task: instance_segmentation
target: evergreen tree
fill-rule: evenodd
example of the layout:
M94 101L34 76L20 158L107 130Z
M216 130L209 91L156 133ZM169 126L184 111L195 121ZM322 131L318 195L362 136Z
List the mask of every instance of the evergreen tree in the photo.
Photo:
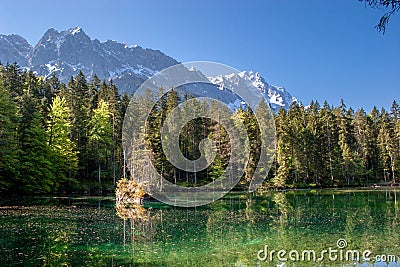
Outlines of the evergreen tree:
M324 182L322 178L326 175L325 170L325 165L324 159L322 155L323 137L323 127L324 125L320 118L321 112L320 106L318 102L311 102L308 109L307 108L305 112L306 116L306 137L305 139L307 143L305 146L307 147L306 151L309 156L308 165L310 176L312 176L313 182L316 185L320 185Z
M121 115L121 100L118 91L117 87L116 87L111 80L107 87L107 94L102 96L100 91L99 94L99 101L103 100L109 104L109 109L111 117L110 118L110 122L112 126L113 133L112 138L112 145L110 148L110 159L112 167L113 177L113 184L115 185L117 177L117 160L121 160L121 148L120 150L122 140L121 135L123 119Z
M249 106L243 113L243 122L246 128L250 144L250 156L247 166L246 165L245 180L247 185L250 182L253 176L258 163L260 157L261 147L261 141L260 130L258 126L258 121L253 111Z
M370 131L371 137L370 135L371 155L371 165L374 179L377 180L383 171L381 167L382 166L380 163L379 157L378 138L379 131L380 115L379 110L374 106L368 117Z
M386 183L390 175L394 184L396 181L396 147L394 135L394 131L393 124L389 115L386 110L382 109L380 119L380 125L378 137L378 145L380 150L380 154L379 154L382 166L383 166L383 176Z
M371 142L372 138L371 123L369 118L363 109L359 109L355 114L353 124L354 132L356 143L356 152L361 162L359 165L360 167L360 180L362 176L365 177L366 182L368 183L370 174L372 171L372 166L371 162L373 150L373 143Z
M58 96L56 96L53 101L49 114L48 128L47 130L49 147L53 150L53 153L56 158L56 167L58 171L59 178L63 180L74 178L78 167L78 161L75 143L72 142L70 138L71 133L70 110L65 99Z
M353 154L351 148L351 134L350 123L351 117L349 117L347 112L346 107L342 99L341 100L340 106L335 109L335 111L339 128L339 134L338 143L340 148L341 154L342 176L345 180L348 186L350 183L350 179L352 175Z
M325 101L319 115L321 128L320 131L321 136L320 151L322 164L324 165L323 169L325 170L324 177L329 177L330 181L326 181L325 184L333 185L335 182L335 177L337 177L337 172L335 168L335 159L339 156L335 155L335 151L338 151L337 146L337 132L335 128L336 124L336 120L331 108L327 102Z
M72 76L68 85L68 92L67 96L71 112L71 120L72 124L71 131L71 139L76 145L78 153L78 160L79 164L78 173L78 177L82 180L88 177L92 167L90 166L91 160L88 154L88 129L89 117L91 112L90 108L91 100L89 92L89 87L85 77L81 71L74 79Z
M98 169L97 171L99 184L101 187L102 179L102 166L106 161L109 148L112 144L112 126L110 123L110 117L109 104L102 100L100 100L98 108L93 111L93 115L89 122L89 140L93 153L92 155L96 157Z
M278 169L277 167L277 172L275 176L272 180L273 186L279 188L283 188L287 186L287 181L289 177L290 173L291 165L291 161L290 157L293 153L290 153L290 138L286 123L287 115L286 111L284 109L280 109L277 116L276 121L277 147L276 154Z
M392 104L391 109L391 114L394 131L393 132L393 141L394 151L395 157L394 168L397 173L400 172L400 108L397 102L395 100Z
M164 131L169 132L176 132L178 131L176 123L172 122L170 125L164 120L170 113L173 110L178 106L180 100L177 91L171 89L167 94L161 112L162 122ZM167 159L163 152L160 159L161 163L161 168L160 172L162 172L165 178L174 183L177 184L179 179L178 178L180 173L178 168L174 167ZM166 146L169 146L170 140L166 137L164 137ZM179 112L175 113L179 116ZM178 116L177 120L179 121L180 119ZM177 110L179 111L179 107Z
M213 150L216 156L213 162L209 167L207 176L213 181L219 178L223 174L227 167L231 156L231 143L228 134L226 130L222 125L228 125L227 121L230 118L225 118L225 116L220 114L225 114L229 113L225 110L219 110L222 108L213 101L209 105L210 113L217 114L217 121L213 120L209 121L208 127L210 131L208 137L213 141L214 145ZM191 126L190 130L193 131L200 122L195 120ZM227 175L231 175L228 172ZM190 131L189 134L190 137Z
M19 160L19 176L15 178L17 182L15 188L17 192L38 193L48 192L57 190L59 184L57 180L56 169L54 165L54 155L47 143L45 126L43 124L43 119L37 107L37 101L33 96L30 86L24 88L23 94L20 99L19 115L21 118L21 122L18 130L19 144L20 148L18 156Z
M47 87L46 92L49 94L45 96L47 97L47 98L52 100L54 95L59 95L61 91L62 85L65 85L61 83L56 75L56 74L53 73L51 77L45 80L45 86Z
M17 131L17 127L18 119L16 115L17 111L17 107L15 102L10 93L4 86L2 80L0 79L0 151L0 192L10 190L13 185L13 178L18 176L18 160ZM1 72L1 65L0 70Z
M82 72L71 79L67 86L59 81L55 75L46 80L30 72L22 71L17 64L0 67L0 151L0 192L47 193L67 186L80 188L97 184L92 178L96 176L101 186L110 185L120 176L126 177L130 174L140 181L148 177L148 166L144 166L143 155L149 155L159 173L172 182L182 185L199 185L211 182L224 174L234 176L235 168L225 171L233 148L226 130L222 125L229 120L235 123L243 123L247 131L250 155L241 184L247 186L252 179L261 154L261 128L255 115L265 115L265 109L253 111L250 107L237 109L235 116L226 118L226 112L212 102L201 104L190 96L183 97L197 104L191 109L184 111L177 105L182 101L176 89L164 94L160 88L160 99L151 112L145 127L138 129L134 126L142 111L153 106L153 96L149 94L133 101L135 109L125 117L130 98L125 92L121 99L116 86L111 82L102 82L95 76L89 85ZM339 107L331 107L326 101L321 108L316 101L307 106L294 102L286 112L283 108L274 116L277 136L276 160L271 170L268 185L279 188L287 187L352 185L385 182L397 183L400 171L400 107L394 101L389 113L383 109L379 112L376 107L368 114L362 109L355 112L341 101ZM164 153L161 143L161 129L177 132L175 123L166 124L166 118L174 108L181 120L206 108L217 115L217 121L206 118L197 118L188 122L180 131L179 146L184 156L190 160L200 158L199 142L207 137L213 140L212 149L216 156L208 169L198 172L183 171L172 166ZM122 121L124 117L132 133L146 138L132 145L132 153L124 156L122 148ZM66 183L73 180L77 183ZM128 165L128 160L134 164ZM108 180L103 177L113 178Z
M1 77L3 84L4 87L11 93L12 97L18 97L22 96L23 92L23 90L24 78L23 73L19 66L15 63L11 65L7 64L1 71Z

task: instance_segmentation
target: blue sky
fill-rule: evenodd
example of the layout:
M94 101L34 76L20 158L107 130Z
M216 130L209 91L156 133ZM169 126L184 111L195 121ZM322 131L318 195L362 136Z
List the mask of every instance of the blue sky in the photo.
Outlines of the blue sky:
M22 1L18 0L6 1L0 0L0 33L7 34L16 33L21 35L34 45L48 28L52 27L58 30L62 30L80 25L90 37L103 41L110 39L160 50L181 62L203 60L220 62L241 70L250 70L257 71L271 84L283 86L294 96L306 104L313 99L322 102L326 99L329 103L337 105L342 97L348 106L355 108L363 107L368 111L374 106L389 108L393 100L400 102L400 50L400 14L392 18L384 36L374 28L384 11L369 8L356 0L337 0L333 1L313 0L271 0L249 1L236 0L192 1L183 0L103 1L47 1Z

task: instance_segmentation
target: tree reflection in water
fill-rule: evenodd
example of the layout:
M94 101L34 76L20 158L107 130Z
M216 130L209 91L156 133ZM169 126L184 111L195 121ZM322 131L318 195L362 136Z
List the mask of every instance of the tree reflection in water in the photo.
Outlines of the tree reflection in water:
M121 179L117 185L116 194L116 204L115 204L117 216L123 219L123 239L124 245L126 244L127 236L131 238L132 243L136 240L141 239L150 240L154 231L152 226L152 222L150 214L150 210L145 209L142 204L145 193L136 182L129 180ZM129 227L127 227L127 221Z

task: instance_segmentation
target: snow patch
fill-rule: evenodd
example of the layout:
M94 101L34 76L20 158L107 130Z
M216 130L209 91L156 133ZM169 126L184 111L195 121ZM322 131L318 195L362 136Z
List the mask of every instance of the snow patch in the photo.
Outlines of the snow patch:
M82 28L81 30L81 27L76 27L72 29L71 28L70 32L73 36L74 35L81 32Z
M208 77L209 81L214 84L218 85L220 90L222 90L225 88L234 89L236 86L243 85L243 83L249 88L254 88L254 90L259 90L263 95L265 99L269 102L271 107L276 111L282 108L288 109L293 102L297 102L297 99L293 97L288 93L284 87L278 86L274 86L267 83L264 79L258 72L248 71L242 71L242 72L216 76L217 77ZM239 107L244 104L236 101L227 106L231 107Z

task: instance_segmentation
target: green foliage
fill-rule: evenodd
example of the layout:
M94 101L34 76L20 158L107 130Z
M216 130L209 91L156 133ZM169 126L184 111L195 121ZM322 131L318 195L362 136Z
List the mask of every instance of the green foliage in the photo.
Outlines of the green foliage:
M22 71L17 64L0 66L0 104L2 108L0 112L0 148L2 152L0 156L0 192L35 193L45 193L60 190L89 189L99 164L103 161L108 169L104 168L106 173L111 174L114 167L114 178L119 175L119 162L122 157L118 153L122 153L120 137L122 125L120 100L115 86L104 83L107 90L112 91L113 99L98 101L99 82L95 79L89 85L82 73L71 79L69 85L61 84L55 75L45 80L41 77L36 77L33 73ZM129 97L125 95L124 102L129 102ZM104 151L106 145L110 152Z
M281 187L304 185L334 186L355 185L362 185L390 181L389 176L394 184L397 180L399 167L398 163L399 153L399 144L396 130L397 120L395 114L399 114L396 104L392 109L392 116L383 109L380 113L375 107L368 115L361 109L355 112L351 108L347 109L342 100L340 106L332 109L326 102L321 109L314 101L307 107L295 104L286 112L281 109L276 118L277 132L277 149L276 172L271 181L274 186Z
M93 110L93 115L89 122L89 140L92 144L92 145L100 147L109 145L111 142L112 128L109 120L111 114L109 110L109 104L102 100L99 103L99 107Z
M0 155L0 192L35 193L112 188L120 176L139 175L134 170L128 173L122 147L122 122L131 98L126 93L121 97L112 81L108 83L95 77L89 83L81 72L67 84L61 84L55 76L45 79L20 69L17 64L0 66ZM390 111L374 109L368 114L362 109L354 111L342 102L338 107L330 107L326 101L322 107L315 101L306 106L294 102L287 112L282 109L274 116L276 128L276 157L269 172L266 184L275 188L362 185L381 182L397 183L400 171L400 109L397 103L393 103ZM214 141L206 144L217 154L207 169L197 172L186 172L173 166L165 155L161 145L161 128L177 130L173 122L167 125L166 118L173 109L182 117L189 115L182 111L179 105L183 100L174 89L165 94L160 88L161 99L150 113L146 128L136 130L145 136L144 144L132 144L137 151L142 150L151 151L151 157L158 172L171 182L186 186L197 186L211 182L223 175L231 156L231 144L226 130L221 123L207 118L197 118L190 121L180 130L179 146L183 155L192 160L199 158L201 154L199 147L200 141L207 138ZM233 123L242 123L246 127L250 151L250 157L240 184L245 187L252 181L261 151L260 129L253 109L238 109ZM195 114L207 108L217 115L222 111L212 103L205 105L196 105ZM153 96L146 95L137 100L145 107ZM142 106L138 104L138 108L128 121L139 115Z
M101 99L97 108L93 110L93 114L89 122L89 143L91 147L94 157L97 158L98 170L98 180L101 185L101 173L102 171L101 167L108 155L109 149L112 144L112 138L113 130L110 121L111 112L109 110L109 104Z
M17 147L18 149L16 136L17 130L17 117L16 115L17 107L15 102L12 98L10 93L4 86L0 81L0 151L0 191L7 190L11 189L12 184L11 177L17 176L17 172L18 160L17 156L18 154Z
M47 144L45 128L41 124L41 118L38 112L34 112L29 126L27 126L21 134L24 136L22 146L19 155L19 176L18 178L19 182L17 187L20 191L30 193L42 193L50 192L58 189L57 172L56 166L54 163L54 156L55 156L50 148Z
M47 132L48 138L48 143L54 154L55 155L56 167L59 171L58 174L60 179L69 180L75 177L78 165L78 161L75 142L74 144L70 139L71 131L71 125L70 121L71 113L66 101L64 97L56 96L50 108Z

